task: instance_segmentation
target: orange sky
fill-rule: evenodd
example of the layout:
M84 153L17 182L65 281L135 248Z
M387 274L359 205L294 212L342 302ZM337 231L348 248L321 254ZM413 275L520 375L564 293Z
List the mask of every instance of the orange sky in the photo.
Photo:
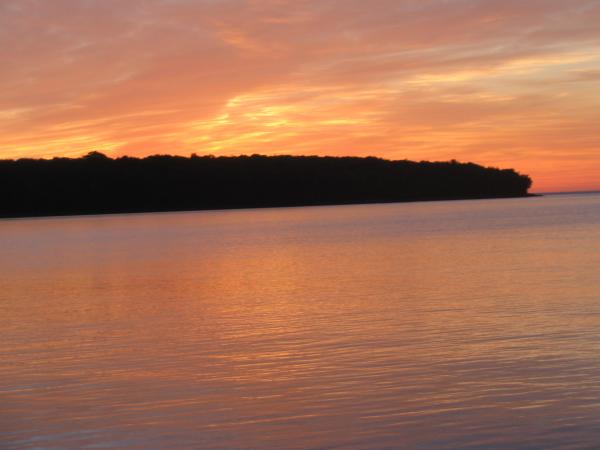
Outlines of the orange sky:
M534 178L534 191L600 189L600 0L86 0L1 0L0 13L0 158L76 156L95 149L114 156L127 155L211 153L217 155L248 153L277 154L372 155L395 159L471 161L485 165L512 167Z

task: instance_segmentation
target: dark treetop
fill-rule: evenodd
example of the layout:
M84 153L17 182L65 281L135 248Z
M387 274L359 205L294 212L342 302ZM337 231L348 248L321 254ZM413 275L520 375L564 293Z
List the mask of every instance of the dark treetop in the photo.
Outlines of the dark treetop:
M186 157L158 155L143 158L121 157L113 160L98 152L92 152L81 158L0 160L0 217L187 210L253 207L291 206L429 200L489 198L526 196L532 179L511 169L486 168L472 163L391 161L373 157L263 156L258 155L233 157L194 156Z

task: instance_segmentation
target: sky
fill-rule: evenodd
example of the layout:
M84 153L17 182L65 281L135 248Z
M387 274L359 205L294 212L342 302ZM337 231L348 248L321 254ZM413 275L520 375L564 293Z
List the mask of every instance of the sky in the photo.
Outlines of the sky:
M78 156L95 149L111 156L162 154L200 155L279 154L376 156L393 159L469 161L488 166L513 168L534 178L534 191L600 190L600 0L72 0L1 0L0 9L0 158Z

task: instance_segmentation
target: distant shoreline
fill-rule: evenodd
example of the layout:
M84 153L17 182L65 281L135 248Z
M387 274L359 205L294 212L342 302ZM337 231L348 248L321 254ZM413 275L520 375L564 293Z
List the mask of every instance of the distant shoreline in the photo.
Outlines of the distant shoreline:
M80 158L0 160L0 218L8 218L219 210L255 208L318 206L529 197L537 195L528 192L532 182L530 178L511 169L501 169L454 161L436 162L393 161L372 157L266 156L259 155L230 157L196 156L186 157L159 155L142 158L123 157L112 159L96 151Z
M50 218L100 216L117 215L146 214L190 213L196 212L229 211L259 209L275 209L316 207L374 205L417 203L466 201L485 200L518 199L522 199L534 197L542 197L549 194L529 193L525 195L513 196L479 197L461 198L441 198L419 199L396 201L349 202L343 203L303 204L278 205L274 206L250 206L230 207L203 209L182 209L160 210L142 210L120 211L86 212L72 212L60 214L42 215L22 215L16 216L0 215L0 220L22 219L33 218ZM581 192L584 193L594 193L592 192Z
M546 195L560 195L581 194L600 194L600 190L582 190L578 191L563 191L541 192L535 194Z

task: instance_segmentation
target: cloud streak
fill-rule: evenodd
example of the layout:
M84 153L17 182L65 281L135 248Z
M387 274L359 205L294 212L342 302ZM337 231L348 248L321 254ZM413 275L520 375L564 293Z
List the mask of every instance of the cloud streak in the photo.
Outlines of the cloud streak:
M534 177L536 190L585 189L600 188L600 139L596 130L600 109L600 1L596 0L483 0L365 1L351 0L130 0L126 2L114 0L5 0L0 6L0 155L4 157L45 157L82 154L93 148L113 154L188 153L238 154L243 153L348 154L417 159L461 159L492 165L514 167Z

